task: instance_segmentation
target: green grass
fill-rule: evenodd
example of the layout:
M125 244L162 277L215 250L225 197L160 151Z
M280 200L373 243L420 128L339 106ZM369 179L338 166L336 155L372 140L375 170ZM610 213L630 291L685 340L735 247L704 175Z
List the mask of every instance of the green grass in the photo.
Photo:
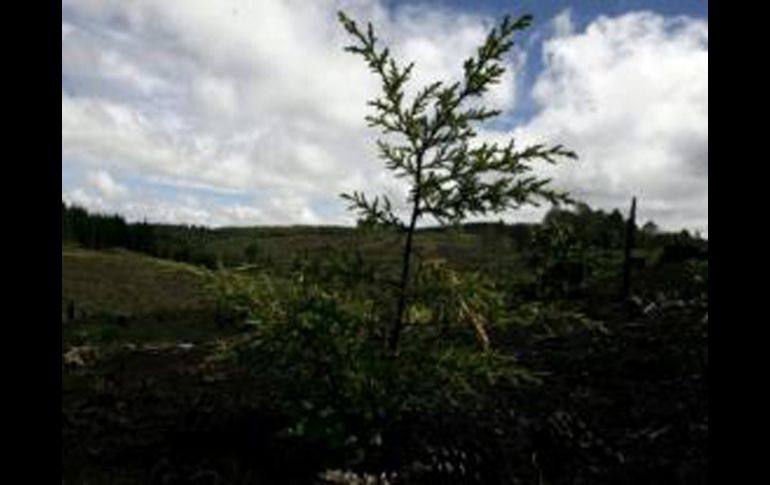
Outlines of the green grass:
M167 311L194 310L211 304L204 287L204 270L190 265L153 258L121 250L99 251L62 248L62 312L70 301L74 301L77 311L89 314L117 314L135 316L161 313Z
M233 328L218 329L213 318L215 301L206 286L207 269L120 250L94 251L62 246L62 313L65 317L70 300L76 304L76 321L63 324L62 394L63 483L147 483L150 471L169 458L180 484L205 471L217 472L221 483L308 483L299 479L289 480L285 474L315 470L307 457L319 455L316 450L286 439L282 401L275 398L283 382L268 372L251 372L228 358L230 345L241 340ZM563 304L582 308L612 331L608 335L576 331L557 338L533 338L527 330L504 324L490 330L495 349L514 353L522 364L547 376L546 384L535 389L497 389L493 404L547 424L553 408L584 417L594 434L624 453L629 462L609 480L585 483L618 483L619 477L641 476L635 483L661 483L644 477L669 467L667 460L706 470L700 448L707 434L707 402L701 393L700 351L708 362L706 348L702 349L698 310L668 310L657 316L630 316L614 303L622 255L617 249L596 253L602 264L586 295ZM295 258L303 255L324 260L337 253L360 250L364 261L387 273L398 273L403 239L392 233L359 234L348 228L275 228L222 229L203 243L206 248L230 256L231 271L243 264L246 245L256 243L260 249L258 258L270 255L271 265L257 263L258 268L268 267L276 286L288 281L284 272ZM486 232L427 231L417 234L417 251L422 257L446 259L454 268L479 271L497 282L512 310L534 297L523 291L534 279L525 251L518 249L511 238ZM641 293L672 292L695 286L687 264L652 265L634 271L634 288ZM589 451L578 449L559 434L555 440L577 459L599 459L614 465L614 457L606 458L593 440ZM663 446L645 436L669 426L673 430L659 438ZM656 254L639 251L654 263ZM458 418L441 418L442 427ZM183 341L195 342L192 347L177 345ZM685 423L678 432L671 423ZM684 403L675 410L672 402ZM273 360L267 365L280 369Z
M287 269L296 258L307 257L324 259L336 252L350 252L359 250L367 262L383 268L400 268L401 254L404 241L402 236L389 231L361 233L351 228L297 226L276 228L265 227L255 228L230 228L215 230L200 247L205 251L216 255L228 265L237 265L246 261L245 253L248 246L253 244L257 246L257 262L268 262L277 269ZM415 240L415 252L427 258L444 258L465 269L480 269L490 264L499 265L516 261L519 256L512 248L511 239L499 234L488 235L460 230L430 228L418 231Z
M63 345L90 343L201 340L228 334L214 324L215 304L213 293L205 285L208 270L200 266L156 258L120 249L93 251L70 245L62 245L62 299ZM303 257L324 261L335 255L360 251L365 262L395 280L401 265L403 237L391 232L360 232L350 228L322 227L263 227L259 228L223 228L199 241L200 248L217 255L233 269L246 263L246 246L257 244L256 267L269 268L274 277L285 275L295 261ZM426 259L441 258L462 269L482 271L506 282L528 278L521 252L512 249L509 238L499 235L490 237L480 233L433 229L419 231L415 243L416 254ZM74 322L68 317L70 305L74 306ZM170 234L178 229L164 228Z
M153 258L122 250L94 251L70 247L62 247L62 299L63 343L81 343L94 341L192 339L203 338L216 330L213 320L214 301L205 286L205 270L191 265ZM75 320L69 321L68 310L71 303L74 307Z

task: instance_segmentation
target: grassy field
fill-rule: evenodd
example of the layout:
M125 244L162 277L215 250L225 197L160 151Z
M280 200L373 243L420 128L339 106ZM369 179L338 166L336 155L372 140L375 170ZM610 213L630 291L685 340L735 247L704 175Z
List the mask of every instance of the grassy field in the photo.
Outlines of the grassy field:
M246 263L255 263L263 268L270 267L273 271L282 272L289 270L296 261L303 259L328 260L336 256L360 253L365 262L395 277L401 266L403 236L389 232L360 232L351 228L298 226L294 227L226 228L213 231L193 244L197 250L213 255L227 266L233 267ZM521 276L524 268L523 255L513 239L492 226L483 231L425 229L419 231L415 241L415 254L425 259L441 258L450 262L459 269L478 271L499 275L505 274ZM181 240L177 228L159 228L159 233L170 239ZM249 245L256 249L251 262L247 256Z
M63 344L93 340L119 340L186 339L208 337L215 329L213 322L214 301L206 287L205 270L191 265L154 258L122 250L95 251L62 246L62 302Z
M538 452L538 467L552 475L548 483L705 483L705 444L708 432L707 377L707 262L704 282L694 280L691 265L682 263L657 264L653 255L634 274L634 294L644 297L644 311L618 305L616 292L622 254L617 250L601 250L597 272L578 294L552 301L530 293L534 275L526 249L518 248L514 239L493 231L420 231L416 251L424 258L446 259L454 268L477 271L495 281L514 320L489 328L494 348L544 377L544 385L496 386L483 395L484 412L468 408L458 414L406 415L385 439L393 450L430 455L433 449L421 446L427 430L436 443L453 443L462 437L465 446L491 453L483 469L494 475L501 462L497 451L516 452L517 474L531 474L532 449ZM234 357L234 344L262 335L259 330L217 325L217 296L210 286L211 269L120 250L94 251L62 245L62 407L63 483L318 483L313 477L331 463L349 463L319 442L286 434L298 419L283 391L283 364L274 360L247 366ZM228 273L246 264L246 246L257 245L256 268L278 286L292 284L287 272L299 258L334 266L334 258L360 255L362 263L376 267L387 276L397 274L400 254L398 236L386 233L360 234L348 228L292 228L220 229L202 243L228 263ZM516 323L525 318L551 325L571 321L574 310L602 323L608 332L578 330L542 336ZM310 376L336 347L312 361L301 345L293 361ZM317 380L301 386L298 404L307 405L325 381ZM423 479L396 483L438 483L431 474ZM412 456L392 462L409 470ZM505 431L500 450L491 432ZM440 476L439 483L460 483L456 477ZM539 483L533 475L521 483ZM494 413L513 408L517 414ZM511 483L491 480L473 483ZM372 463L380 467L376 452ZM692 478L673 478L688 473Z
M121 249L90 250L71 245L62 245L62 300L63 344L112 341L199 340L222 334L214 321L216 305L211 289L206 287L207 275L212 272L200 266L153 257ZM246 248L250 245L257 246L256 261L258 267L267 268L274 274L285 274L299 259L325 261L341 255L361 254L364 261L395 280L400 263L400 236L388 232L360 233L348 228L289 227L285 228L242 228L220 229L200 245L234 267L247 263ZM505 238L473 233L436 231L422 231L416 242L416 253L425 258L443 258L465 269L482 271L488 274L527 279L521 254L512 249L510 242Z

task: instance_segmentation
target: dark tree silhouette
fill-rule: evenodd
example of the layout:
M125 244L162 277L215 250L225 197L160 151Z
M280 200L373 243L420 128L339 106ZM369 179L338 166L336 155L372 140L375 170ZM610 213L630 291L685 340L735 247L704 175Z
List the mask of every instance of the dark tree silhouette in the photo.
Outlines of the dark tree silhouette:
M459 223L467 216L495 213L544 200L557 204L569 201L568 195L549 188L550 180L533 176L531 163L536 160L554 163L560 158L576 158L575 153L557 145L550 148L540 144L517 150L512 140L504 146L493 143L473 144L477 133L473 127L496 116L501 112L470 102L483 96L493 84L499 83L504 72L502 58L513 46L512 36L531 25L532 17L527 14L514 21L507 17L491 31L475 55L464 62L462 81L449 84L436 82L423 88L410 100L406 100L405 87L410 79L414 64L403 65L392 57L388 48L380 47L371 22L363 31L355 21L340 12L339 18L344 28L353 38L353 43L345 50L363 57L368 66L382 81L382 95L369 102L375 113L366 118L370 126L379 129L389 139L377 141L380 155L395 176L409 181L411 212L405 221L395 214L387 197L369 199L362 193L342 194L363 221L399 227L406 233L395 319L387 341L390 350L396 352L407 306L414 233L418 220L427 215L442 223Z

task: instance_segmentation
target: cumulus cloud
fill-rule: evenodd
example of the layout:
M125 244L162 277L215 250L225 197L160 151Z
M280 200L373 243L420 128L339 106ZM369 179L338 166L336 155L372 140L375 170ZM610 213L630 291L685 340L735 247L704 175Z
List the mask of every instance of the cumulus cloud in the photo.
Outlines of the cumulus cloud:
M98 190L100 194L109 199L114 199L123 197L127 195L129 191L126 187L118 183L112 178L108 172L101 170L89 173L88 178L88 184Z
M533 88L533 96L541 109L535 117L513 133L522 143L544 140L562 143L577 151L582 160L542 171L554 177L556 183L595 205L606 208L627 206L633 194L639 197L640 217L652 219L668 228L687 227L707 232L708 224L708 27L706 21L684 18L666 18L650 12L635 12L612 18L599 17L580 32L565 34L566 29L543 44L544 68Z
M343 221L333 219L329 220L321 219L309 206L308 201L295 197L272 197L253 203L234 202L214 203L204 198L178 193L170 196L147 190L143 191L135 197L114 197L106 194L92 183L87 185L62 190L62 200L69 204L88 208L92 211L105 214L121 214L128 222L136 222L146 220L160 223L202 225L212 227L235 226L254 226L256 221L264 225L285 225L289 215L291 224L304 224L339 223Z
M375 156L373 137L363 121L368 111L366 101L378 93L378 82L361 60L342 50L349 40L336 21L336 11L341 8L363 20L371 19L399 58L416 61L415 84L460 76L462 59L471 55L491 24L487 17L413 5L392 11L376 0L325 0L312 2L294 0L232 1L208 0L112 1L63 0L62 37L62 163L80 163L94 169L118 169L138 179L171 180L175 186L205 186L212 190L256 196L267 206L236 213L260 216L281 210L286 223L339 220L334 214L319 218L315 207L301 205L320 198L335 199L338 193L361 188L381 192L384 169ZM491 93L496 106L508 109L516 102L516 82L512 75ZM511 56L509 67L521 61ZM344 204L339 203L338 214L344 214Z
M119 195L96 177L63 181L62 194L90 207L117 210L133 218L218 225L240 224L353 222L336 194L347 190L403 194L404 185L393 181L376 156L373 133L365 126L366 101L378 93L378 82L359 59L341 50L350 41L334 19L339 8L362 20L371 20L399 58L416 61L415 86L437 79L456 79L461 73L461 63L481 43L493 20L476 14L417 4L391 8L382 0L262 0L258 2L229 0L62 0L62 164L95 174L119 173L132 181L132 190ZM632 192L640 197L640 212L665 225L707 225L708 126L707 79L707 23L690 19L668 19L648 12L596 20L578 32L567 9L552 21L554 36L544 42L544 71L538 75L531 94L540 111L522 127L511 132L485 132L485 137L501 139L512 134L521 142L551 140L579 151L581 162L546 173L590 202L605 207L625 206ZM507 59L508 77L490 93L492 104L510 114L524 95L518 74L526 64L527 57L518 49ZM162 193L140 191L142 184L163 186ZM540 214L529 210L514 216L519 219Z
M566 8L554 17L552 21L552 25L554 30L554 35L557 37L562 37L572 35L575 29L572 19L572 9Z

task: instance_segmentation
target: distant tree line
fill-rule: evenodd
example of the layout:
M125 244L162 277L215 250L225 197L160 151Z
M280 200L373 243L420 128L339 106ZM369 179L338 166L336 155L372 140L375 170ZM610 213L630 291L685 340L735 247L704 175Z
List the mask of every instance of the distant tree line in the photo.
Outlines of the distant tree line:
M102 249L116 247L122 247L143 252L152 253L155 248L155 239L152 227L148 223L128 224L120 215L91 214L86 209L76 206L69 206L62 201L62 217L61 222L62 242L73 242L85 247L93 249Z
M84 208L62 202L62 242L74 243L89 249L103 249L119 247L153 256L202 265L212 268L216 267L218 257L204 247L210 238L213 231L205 227L150 224L146 222L128 223L120 215L95 214L89 212Z
M588 246L606 249L619 249L623 247L626 223L622 214L616 209L609 213L601 210L592 210L587 204L579 203L571 210L556 208L551 209L543 219L543 225L549 226L556 225L562 225L570 227L576 239Z
M489 238L508 238L517 249L526 250L530 248L537 229L544 227L562 227L569 228L573 238L588 247L612 250L623 249L626 227L626 219L618 209L607 212L603 210L594 210L584 203L577 203L572 208L554 207L550 209L539 223L474 222L462 224L463 233L485 236ZM671 245L698 245L707 248L707 243L697 235L692 235L686 230L676 233L662 232L654 222L648 221L637 230L636 246L641 247L659 247ZM445 231L441 226L423 229L427 231Z
M243 229L225 228L216 230L198 226L152 224L145 222L127 223L120 215L94 214L83 208L62 202L62 242L74 243L86 248L99 249L119 247L153 256L215 268L224 257L210 249L213 241L237 235ZM462 232L476 234L493 242L507 240L518 250L531 251L536 229L543 227L568 227L572 237L586 247L613 250L622 250L625 236L625 218L618 209L609 212L591 209L587 204L578 204L572 209L555 207L548 211L540 223L467 223L462 225ZM635 247L641 248L660 248L664 250L663 260L708 259L708 241L687 231L663 232L651 221L642 225L637 232ZM240 260L231 254L223 262L230 266L245 262L254 263L259 259L259 247L254 243L246 247ZM327 228L301 228L319 234L342 234L349 229L335 227ZM445 227L430 227L421 230L428 232L451 230ZM281 230L292 231L291 227Z
M555 207L548 211L539 226L558 226L569 227L575 238L585 245L591 247L605 249L621 249L624 243L626 228L626 220L618 209L608 212L601 210L594 210L584 203L578 203L571 209ZM636 235L634 247L643 248L668 248L672 251L678 251L674 248L688 248L692 254L707 255L708 251L708 241L702 238L699 233L692 234L685 229L678 232L667 232L660 230L654 222L648 221L640 227L634 226Z

